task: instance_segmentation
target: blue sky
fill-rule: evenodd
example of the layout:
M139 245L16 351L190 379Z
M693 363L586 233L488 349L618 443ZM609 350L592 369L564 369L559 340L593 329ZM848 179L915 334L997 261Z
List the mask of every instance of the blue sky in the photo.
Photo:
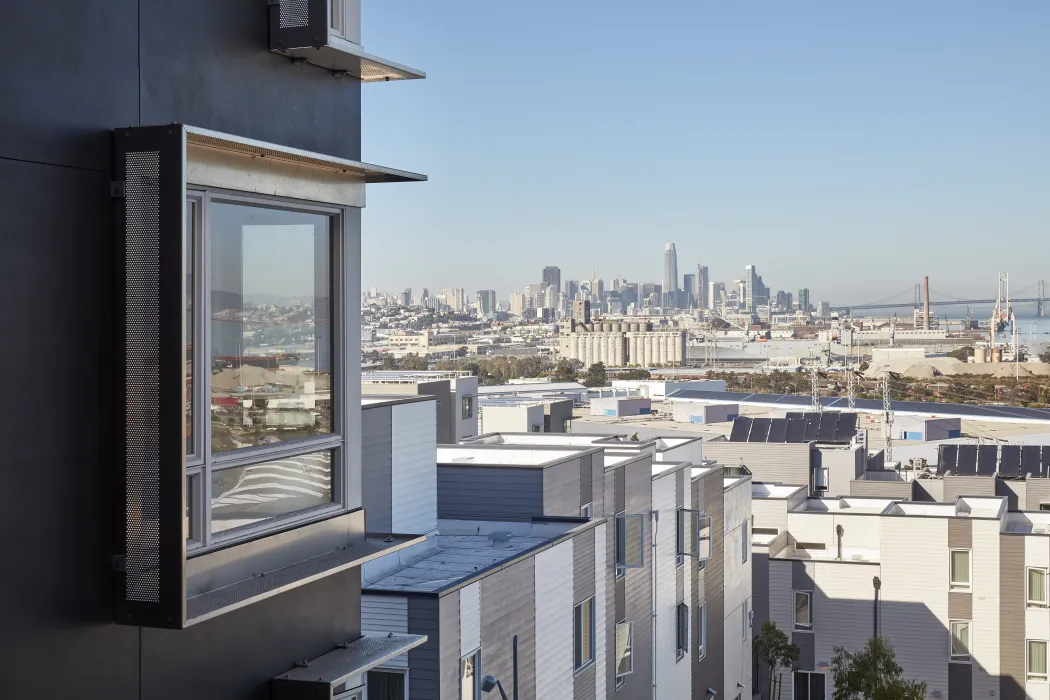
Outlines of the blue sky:
M388 289L457 286L496 289L501 300L539 278L543 265L560 265L563 279L621 274L632 281L660 281L664 241L676 242L680 274L703 262L716 280L739 278L752 262L774 290L810 286L814 299L858 303L886 297L930 275L932 288L950 293L992 295L998 270L1009 271L1018 289L1050 273L1050 1L945 0L856 2L746 0L530 0L363 0L364 44L368 51L428 71L427 80L363 86L363 160L428 173L428 184L371 185L364 217L363 285Z

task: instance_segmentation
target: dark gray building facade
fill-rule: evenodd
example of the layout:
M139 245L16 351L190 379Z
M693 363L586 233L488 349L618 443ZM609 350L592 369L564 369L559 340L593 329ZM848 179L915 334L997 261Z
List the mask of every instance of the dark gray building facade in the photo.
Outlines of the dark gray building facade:
M272 679L361 636L359 563L383 549L365 536L360 499L360 413L357 363L343 368L332 348L355 344L363 183L422 178L361 164L361 82L422 75L361 52L357 0L222 0L109 0L102 2L7 0L0 38L17 59L0 68L0 212L3 222L3 282L10 341L4 344L8 500L3 516L12 549L2 587L0 642L12 667L2 685L5 698L74 697L133 699L297 697L292 673L279 692ZM240 259L235 289L197 287L193 277L213 249L183 253L204 243L191 228L218 224L223 206L249 210L238 235L286 223L266 219L320 210L319 247L298 250L311 283L284 292L299 299L271 305L299 335L284 341L312 345L311 356L248 357L247 345L263 342L245 319L264 305L249 299L261 277ZM293 461L313 500L258 498L266 507L248 507L237 494L255 470L272 490L284 483L270 465ZM244 345L220 341L215 319L201 320L209 298L242 326ZM274 401L233 395L265 371L270 386L285 385ZM258 182L295 170L276 195L262 194ZM206 357L187 344L204 347L213 332L222 350ZM310 412L283 407L291 392L312 405ZM338 539L346 555L334 562L328 550ZM309 559L309 576L293 568ZM230 418L218 423L209 405ZM215 377L230 376L228 390Z

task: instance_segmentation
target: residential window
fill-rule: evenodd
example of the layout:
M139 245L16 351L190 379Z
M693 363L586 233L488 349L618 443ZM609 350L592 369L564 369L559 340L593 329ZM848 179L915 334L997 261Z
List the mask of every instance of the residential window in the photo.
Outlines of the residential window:
M751 613L749 610L749 605L747 600L744 600L742 606L741 626L742 636L742 642L746 642L748 638L748 632L751 622Z
M950 588L954 590L971 590L971 551L967 549L954 549L950 551Z
M970 653L971 643L971 625L970 621L955 620L949 622L950 632L950 660L953 662L962 662L969 663L971 659Z
M805 671L796 671L794 675L794 700L825 700L826 686L826 677L825 673Z
M817 468L815 471L815 490L820 491L827 491L828 487L829 472L828 468Z
M677 622L676 626L677 638L677 658L681 659L688 653L689 641L689 606L684 602L677 605Z
M539 433L541 432L541 428L542 426L538 424L536 424L531 426L531 432L535 433Z
M335 322L341 307L341 221L338 210L207 192L192 192L188 198L185 236L187 420L187 498L189 547L210 547L336 510L343 500L334 487L342 483L344 434L336 418L342 415L339 362L345 338L336 335L346 324Z
M405 671L381 669L375 669L367 672L367 697L371 700L407 700L406 685L407 675Z
M626 681L626 677L633 672L633 656L632 652L633 638L633 622L625 620L617 624L615 630L615 664L616 688L621 687Z
M589 518L593 517L593 503L588 503L580 507L580 513L581 517Z
M806 591L794 591L794 601L793 626L796 631L812 631L813 627L812 618L812 592Z
M696 557L701 563L711 557L711 517L703 515L700 511L681 508L677 510L676 533L676 553L679 557L684 556Z
M1042 501L1039 505L1039 510L1042 511L1050 511L1050 503L1042 503Z
M1028 640L1026 654L1026 674L1027 680L1046 682L1048 678L1047 673L1047 640Z
M747 564L750 544L749 529L749 524L746 520L742 526L741 530L742 534L742 563Z
M1047 570L1043 568L1027 568L1027 605L1033 607L1047 607L1047 589L1046 584L1047 574Z
M595 619L594 612L595 598L591 597L574 607L574 668L577 673L595 662Z
M622 577L627 569L644 567L644 516L640 514L619 514L614 516L615 548L615 564L617 575Z
M698 613L698 647L697 652L698 660L703 660L706 656L706 631L707 627L706 602L700 605Z
M562 423L562 427L563 433L567 434L571 434L572 419L563 419Z
M474 397L469 395L461 397L461 414L463 419L469 419L473 417L473 407Z
M358 0L329 0L329 9L330 27L333 32L345 38L349 39L352 34L357 19L355 15Z
M461 658L460 683L460 700L481 700L481 650L479 649L470 654Z

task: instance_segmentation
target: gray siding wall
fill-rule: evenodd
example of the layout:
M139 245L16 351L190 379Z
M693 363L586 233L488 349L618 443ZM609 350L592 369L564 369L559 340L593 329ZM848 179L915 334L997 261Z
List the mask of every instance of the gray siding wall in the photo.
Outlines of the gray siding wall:
M604 459L603 455L592 456L591 465L591 479L593 495L594 511L595 517L607 517L612 514L606 509L607 497L607 493L606 474L604 468Z
M692 480L694 503L702 504L705 511L712 519L712 555L702 570L693 562L694 582L694 609L698 611L700 604L706 603L707 628L707 653L703 660L697 661L696 653L691 654L694 661L692 684L693 698L707 698L707 687L713 688L721 697L736 697L735 689L724 689L724 574L724 540L725 534L723 473L718 468L700 479ZM694 651L698 644L698 634L693 633ZM711 456L707 449L711 443L706 443L704 456ZM697 616L693 613L694 623Z
M991 497L995 496L995 478L986 476L945 476L943 480L943 501L952 502L959 496L986 496Z
M558 401L545 404L545 411L549 417L549 432L554 433L564 433L564 422L572 419L572 400L566 400L564 401Z
M1026 700L1025 642L1026 611L1025 590L1025 537L1016 535L1000 535L1000 646L1000 700Z
M914 500L919 501L942 501L944 494L944 479L918 479L912 482L913 488Z
M453 396L449 379L440 381L418 383L418 395L432 395L436 397L437 428L437 443L442 444L455 444L457 440L459 409L459 405L453 405Z
M948 519L948 528L947 532L948 544L949 548L968 549L972 549L972 521L964 519L954 518Z
M392 406L362 409L362 502L366 515L366 527L369 532L389 532L392 527L392 481L391 477L392 461Z
M578 517L580 510L579 496L581 488L581 479L580 474L581 466L579 458L574 458L542 469L543 493L543 515L558 516Z
M828 489L825 496L832 497L838 497L851 495L851 481L856 479L864 473L864 451L858 447L849 449L828 447L815 449L815 455L819 460L819 466L828 469Z
M573 599L575 605L595 595L595 532L593 528L573 538L573 558L574 562L573 581ZM596 668L594 664L574 675L574 700L596 700L596 684L595 680ZM601 631L596 624L596 633ZM595 610L596 618L599 613Z
M973 608L972 593L966 592L950 591L948 594L948 611L949 619L960 620L972 620L973 616Z
M889 498L897 500L912 500L913 494L913 482L897 481L875 481L863 479L850 482L850 496L865 497Z
M519 698L535 697L536 681L535 593L535 559L530 557L480 580L482 667L483 674L491 674L502 681L509 696L512 692L514 676L513 657L513 637L518 636L518 670Z
M434 596L413 596L408 598L408 622L409 632L413 634L424 634L428 636L427 642L409 652L409 676L410 700L438 700L442 695L442 670L443 658L442 639L439 633L442 623L448 623L440 613L440 600ZM458 625L458 595L456 599L456 625L454 630L445 625L446 645L453 644L453 635L457 653L457 667L459 642ZM458 672L458 667L453 673Z
M996 485L996 496L1008 498L1008 510L1023 510L1027 509L1027 480L1015 480L995 479ZM1039 509L1037 503L1035 509Z
M580 491L579 504L581 507L586 504L594 502L594 482L593 455L584 455L579 458L580 466ZM591 510L595 514L599 513L596 506Z
M460 658L460 603L458 590L437 598L440 625L445 635L439 640L438 651L438 665L439 698L457 698L459 693L459 682L458 678ZM430 695L417 695L414 688L410 688L410 700L425 699L430 700ZM410 627L410 632L416 633L414 629ZM410 666L412 661L410 656Z
M635 700L652 699L652 646L653 640L652 617L652 522L649 516L652 510L652 461L650 457L629 463L625 466L626 512L647 514L644 542L644 568L628 570L624 581L626 618L633 621L634 673L628 677L626 684L616 696L625 700Z
M437 478L438 490L438 518L447 519L518 520L544 515L544 470L532 468L439 465Z
M688 567L686 566L687 562L691 561L691 557L682 557L682 562L676 566L676 603L680 604L684 602L692 602L685 600L685 573ZM690 469L679 469L675 475L676 481L675 493L676 503L676 508L683 508L685 503L685 496L687 484L687 473ZM677 521L674 525L677 529Z
M1025 510L1039 510L1041 503L1050 503L1050 479L1044 478L1033 478L1026 480L1025 485L1026 490L1025 499Z
M625 593L624 580L616 578L615 561L615 527L611 519L606 529L606 558L609 563L606 577L607 605L606 618L608 622L605 629L607 654L606 671L606 683L608 698L615 698L615 625L626 617ZM626 503L624 495L625 487L624 467L620 466L607 472L603 470L604 480L604 501L606 505L606 515L610 517L624 510Z
M778 483L800 485L810 485L811 462L811 444L742 443L717 440L704 443L704 457L715 460L727 466L737 466L742 463L753 473L753 482Z
M813 591L812 601L817 599L816 591L817 587L814 579L815 563L801 561L792 561L792 590ZM815 633L799 631L791 630L791 640L798 645L800 650L799 665L800 670L815 670ZM816 619L822 611L816 610L817 605L811 605L811 620L816 630Z

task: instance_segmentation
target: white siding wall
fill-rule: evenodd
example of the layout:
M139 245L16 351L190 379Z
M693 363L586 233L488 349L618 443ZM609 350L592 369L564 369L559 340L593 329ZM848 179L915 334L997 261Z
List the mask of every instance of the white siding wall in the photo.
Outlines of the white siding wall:
M480 584L476 582L465 587L460 590L460 656L465 656L481 646L480 611ZM482 664L484 668L484 650L482 650Z
M608 594L606 590L607 543L606 524L602 523L595 528L595 596L596 664L595 672L596 684L596 700L605 700L607 692L606 663L607 648L606 643L606 632L612 623L606 616L606 603Z
M436 401L422 401L392 406L391 496L392 528L394 532L413 534L424 534L437 529L436 431Z
M923 679L927 682L929 693L938 691L946 698L948 691L948 570L949 552L947 534L947 518L881 517L880 522L882 540L885 544L882 548L882 632L896 651L896 658L906 677Z
M1050 567L1050 538L1043 536L1025 536L1025 567ZM1050 640L1050 610L1035 608L1026 608L1026 618L1025 639ZM1050 696L1050 687L1046 683L1026 682L1026 690L1028 697L1034 700L1048 700ZM1024 572L1024 589L1023 594L1027 601L1027 572ZM1026 648L1016 652L1022 654L1026 654ZM1007 654L1012 650L1006 650Z
M880 565L839 562L807 562L806 566L814 578L813 612L814 628L814 659L817 670L822 670L821 663L830 663L835 654L834 647L840 646L852 652L861 649L871 635L873 622L873 577L880 575ZM828 672L827 679L827 698L832 697L834 692L832 677Z
M761 528L777 528L781 533L788 528L787 500L782 499L760 499L753 500L752 505L755 520L754 525Z
M724 644L724 656L725 688L732 689L740 682L746 688L741 691L743 698L751 697L750 689L753 666L751 648L754 628L749 625L746 629L747 635L742 634L744 615L753 610L752 597L752 553L750 549L750 536L744 543L744 527L750 528L751 512L751 483L743 480L724 492L724 519L725 533L724 550ZM746 545L748 549L747 561L743 562L743 549Z
M838 546L837 525L843 525L843 559L850 559L853 552L877 552L880 548L879 517L872 515L850 515L809 512L807 513L791 513L787 516L790 534L797 542L814 543L824 543L829 556L834 556Z
M536 697L553 700L565 699L571 700L573 692L573 545L570 539L535 556L536 624Z
M657 686L657 698L671 700L688 697L691 692L688 654L679 663L677 659L676 540L676 475L673 471L668 475L654 480L652 484L653 494L653 509L660 513L656 531L655 573L656 603L656 656L654 663Z
M694 441L656 453L656 461L671 462L680 462L687 461L697 466L701 464L703 458L702 453L702 440L694 440Z
M972 650L974 663L972 669L973 698L988 698L997 696L1000 688L999 676L1000 670L1000 556L1000 521L972 520L972 555L973 583L972 606Z
M408 632L408 612L407 599L399 596L371 595L364 594L361 598L361 627L363 632L381 633L388 632L404 634ZM408 655L404 654L383 664L384 667L403 668L408 668Z
M783 631L790 636L792 632L793 622L793 605L792 562L783 560L771 560L769 562L769 601L770 619ZM784 680L780 694L779 700L792 700L793 686L788 675Z

